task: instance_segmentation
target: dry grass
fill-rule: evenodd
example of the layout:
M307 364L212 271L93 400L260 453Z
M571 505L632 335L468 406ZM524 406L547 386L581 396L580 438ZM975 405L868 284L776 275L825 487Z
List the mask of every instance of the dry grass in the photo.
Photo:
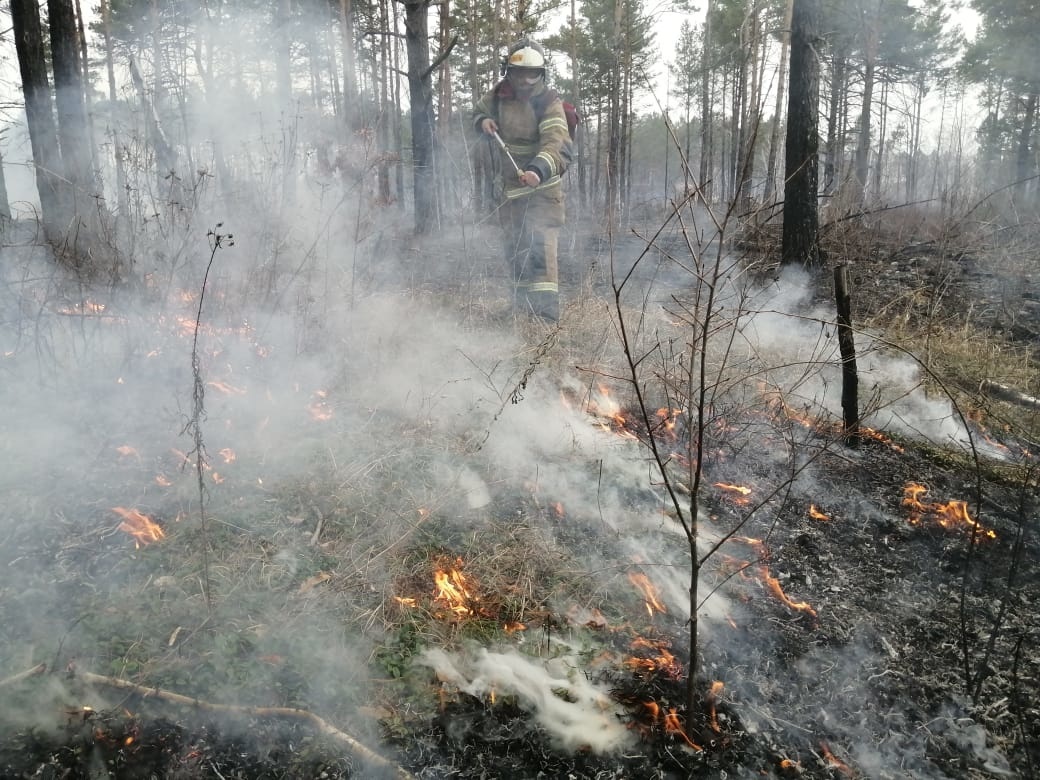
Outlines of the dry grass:
M255 480L271 452L241 452L237 475L200 497L182 483L173 501L140 486L148 469L106 477L89 510L55 492L41 496L33 484L76 479L76 469L28 473L6 503L3 565L18 581L5 586L0 619L15 628L0 644L4 674L43 659L61 666L73 660L99 672L229 703L307 706L360 733L401 730L434 717L441 703L438 685L411 665L423 649L502 644L540 653L545 632L564 630L590 653L600 648L577 626L566 626L568 610L598 610L620 624L641 615L644 604L623 582L627 560L597 516L576 514L543 491L539 478L558 465L550 461L521 470L490 458L474 443L499 434L501 413L543 389L579 386L585 394L601 379L625 376L612 303L584 279L568 300L562 331L529 321L508 322L501 355L474 354L499 405L490 412L450 409L458 421L445 427L432 420L442 388L420 384L405 389L421 398L422 415L413 416L378 407L347 369L330 402L340 412L327 427L283 430L297 465L284 479ZM892 285L872 289L861 327L916 355L960 405L1010 436L1036 441L1038 415L985 399L977 390L984 378L1036 393L1040 375L1031 347L1011 341L974 315L945 254L938 255L929 272L919 263ZM892 255L920 225L909 219L894 234L846 229L830 245L831 257L848 256L864 278L885 279ZM460 338L502 328L506 305L490 274L477 271L468 285ZM158 511L168 537L138 550L117 532L106 509L139 494ZM388 337L384 344L339 344L344 362L372 357L392 365L402 345ZM423 290L395 301L407 317L414 303L452 306L452 292L424 279ZM458 614L437 592L436 573L458 571L468 586ZM470 503L457 475L469 470L495 491L495 501ZM576 445L572 464L590 487L603 476ZM216 446L224 423L223 419L204 423L204 436ZM676 334L657 321L647 333L663 342ZM1018 249L1000 255L1009 268L1025 255ZM200 500L212 517L205 529L198 523ZM645 311L634 307L621 314L636 323ZM637 496L647 485L612 485ZM451 464L447 478L437 464Z

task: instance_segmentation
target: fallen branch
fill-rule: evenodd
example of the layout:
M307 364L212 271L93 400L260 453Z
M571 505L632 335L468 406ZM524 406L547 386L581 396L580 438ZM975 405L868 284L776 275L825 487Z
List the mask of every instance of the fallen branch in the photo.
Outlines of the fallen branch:
M1015 405L1032 409L1040 409L1040 399L1023 393L1007 386L990 380L983 380L980 386L980 390L984 393L995 398Z
M375 767L388 770L397 780L415 780L414 775L375 752L348 734L336 728L315 713L297 708L230 705L214 703L157 688L146 687L121 679L77 670L74 675L83 682L131 692L145 699L157 699L166 702L209 712L225 713L265 718L284 718L308 723L318 732L345 745L361 760Z
M0 679L0 688L14 684L22 680L42 674L46 671L47 667L43 662L32 668L5 678Z

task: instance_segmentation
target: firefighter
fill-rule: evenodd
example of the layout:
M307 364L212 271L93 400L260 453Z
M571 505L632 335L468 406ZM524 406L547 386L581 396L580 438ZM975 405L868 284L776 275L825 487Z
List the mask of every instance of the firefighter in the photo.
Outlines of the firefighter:
M514 287L515 308L554 323L559 320L558 244L560 231L565 221L565 208L561 177L566 170L572 154L571 139L562 101L547 85L544 51L538 43L526 38L510 47L504 63L504 78L476 103L473 114L474 129L488 136L499 177L496 200Z

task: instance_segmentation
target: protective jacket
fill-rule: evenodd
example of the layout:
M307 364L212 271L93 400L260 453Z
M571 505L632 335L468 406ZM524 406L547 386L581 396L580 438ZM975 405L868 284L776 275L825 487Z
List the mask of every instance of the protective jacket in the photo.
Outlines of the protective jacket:
M517 166L522 170L535 172L541 181L536 187L528 187L519 182L516 168L504 150L493 143L499 182L499 215L504 231L507 257L512 268L517 304L546 319L557 320L559 309L558 262L557 255L559 229L564 225L566 215L561 176L565 173L572 156L572 145L562 101L557 94L543 83L539 84L528 99L519 97L508 80L504 79L476 103L473 113L473 126L479 133L484 119L494 118L500 135Z

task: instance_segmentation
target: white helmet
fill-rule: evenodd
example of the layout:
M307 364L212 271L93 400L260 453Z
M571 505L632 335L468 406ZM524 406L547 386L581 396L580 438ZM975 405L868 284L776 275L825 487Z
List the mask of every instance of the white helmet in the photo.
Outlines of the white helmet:
M545 65L544 51L538 43L525 38L517 42L510 47L506 62L507 68L515 67L544 69Z

